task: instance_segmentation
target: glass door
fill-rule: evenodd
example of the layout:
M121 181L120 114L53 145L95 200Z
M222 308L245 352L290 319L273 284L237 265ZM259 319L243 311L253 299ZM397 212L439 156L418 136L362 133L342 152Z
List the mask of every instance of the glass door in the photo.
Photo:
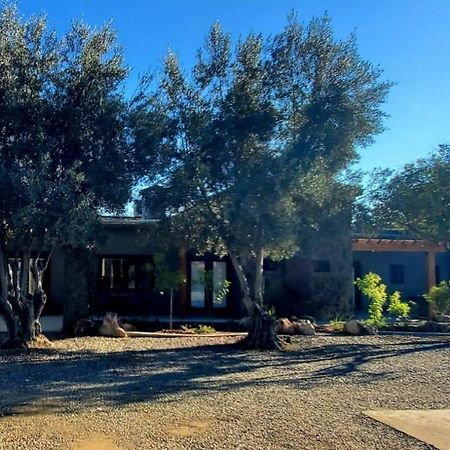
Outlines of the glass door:
M191 300L191 307L196 308L205 308L205 262L201 261L191 261L191 284L190 288Z

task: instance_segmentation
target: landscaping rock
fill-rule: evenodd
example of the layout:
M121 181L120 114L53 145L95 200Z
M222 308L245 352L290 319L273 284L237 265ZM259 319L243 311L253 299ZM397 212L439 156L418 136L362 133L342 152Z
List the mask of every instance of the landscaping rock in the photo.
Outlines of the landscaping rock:
M315 329L311 322L308 320L300 320L302 321L297 321L292 324L294 331L295 334L306 335L310 336L315 335Z
M276 334L286 334L290 335L294 334L294 328L292 323L289 319L285 318L283 318L275 321L274 327Z
M353 335L360 335L361 333L362 322L355 319L354 319L347 321L344 326L344 332Z
M100 336L111 337L123 338L127 337L127 333L124 329L120 327L117 321L117 314L113 313L107 312L104 319L102 324L99 328L98 333Z
M376 328L372 326L364 324L363 322L355 319L352 319L345 323L344 328L344 332L351 335L371 335L376 334Z

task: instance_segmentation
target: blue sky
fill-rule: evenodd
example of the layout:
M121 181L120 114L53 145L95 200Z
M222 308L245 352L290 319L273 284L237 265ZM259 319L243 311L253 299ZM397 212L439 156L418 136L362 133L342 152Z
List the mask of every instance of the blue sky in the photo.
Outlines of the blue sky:
M360 168L367 170L376 167L396 167L427 154L440 143L450 142L450 0L229 0L73 0L64 2L56 0L18 0L19 12L26 16L41 12L47 13L50 25L62 33L67 29L72 19L81 18L93 26L99 26L111 18L119 34L119 40L124 45L127 62L132 68L133 74L129 81L129 88L134 87L138 73L149 67L158 68L169 45L177 53L185 66L189 67L210 25L217 20L235 37L253 31L268 34L280 31L286 22L286 16L292 8L298 12L300 20L307 22L313 16L319 16L328 10L337 38L343 38L356 29L360 53L364 58L384 68L384 77L397 83L393 88L384 109L391 116L385 122L387 130L376 138L375 144L361 150Z

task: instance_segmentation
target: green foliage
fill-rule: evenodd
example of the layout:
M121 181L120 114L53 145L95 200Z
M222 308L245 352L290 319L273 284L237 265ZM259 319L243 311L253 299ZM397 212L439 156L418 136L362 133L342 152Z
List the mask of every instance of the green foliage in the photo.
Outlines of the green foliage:
M438 286L434 286L430 289L429 293L424 295L425 298L430 305L434 314L445 314L450 313L450 282L442 281Z
M231 281L227 280L224 280L221 286L218 287L215 292L215 297L217 302L220 303L224 300L226 296L229 292L231 285Z
M387 311L397 317L402 318L406 318L409 316L411 308L409 303L401 300L400 292L396 291L394 292L388 297L386 290L386 285L382 283L382 279L377 273L369 272L361 278L357 278L355 282L356 285L361 292L368 297L370 301L369 310L369 317L367 321L367 324L379 327L385 326L387 323L383 314L383 308L386 302L388 302Z
M366 230L395 229L402 230L413 236L438 242L445 240L450 240L450 194L450 144L443 144L429 156L406 165L401 169L396 171L388 170L379 170L374 172L368 188L357 208L355 219L356 228L362 233Z
M205 334L214 333L216 332L215 328L209 325L208 325L201 324L194 328L194 332L197 334Z
M195 327L190 325L182 325L180 328L185 332L193 334L207 334L214 333L216 332L215 328L209 325L201 324L200 324L196 326Z
M96 230L96 224L100 211L121 209L128 198L133 181L134 165L127 125L127 105L119 88L127 74L121 50L116 43L116 35L109 25L94 31L82 22L74 22L68 32L60 38L48 26L44 16L36 16L25 22L19 15L15 7L7 4L0 7L0 108L0 235L2 243L21 251L32 243L37 246L74 245L86 243Z
M411 309L410 304L401 300L401 296L400 292L396 291L391 295L389 296L388 309L387 307L388 312L397 317L405 319L409 317Z
M381 278L377 273L369 272L361 278L357 278L355 282L356 285L361 292L368 297L370 301L369 310L369 316L367 323L371 325L377 326L383 322L383 307L387 300L386 285L381 283Z
M335 40L328 16L315 19L305 26L292 14L282 31L268 38L251 33L234 43L218 22L211 27L191 73L184 73L175 54L169 51L156 85L143 79L141 91L133 103L132 118L134 138L140 154L151 153L157 148L159 157L148 169L148 179L157 181L142 193L145 200L162 215L172 233L199 251L211 250L222 255L228 253L247 270L239 273L242 292L250 296L248 283L243 282L246 274L257 283L263 278L254 276L262 256L277 260L291 256L299 249L299 233L317 227L317 218L326 212L349 204L355 193L353 187L343 182L339 175L357 158L356 147L366 145L382 128L383 113L381 107L391 84L380 80L381 72L358 55L354 37L341 41ZM255 287L254 294L263 290Z
M327 314L327 320L333 329L333 330L338 332L343 331L345 323L353 318L354 317L350 314L341 313L337 312L339 313L331 313Z

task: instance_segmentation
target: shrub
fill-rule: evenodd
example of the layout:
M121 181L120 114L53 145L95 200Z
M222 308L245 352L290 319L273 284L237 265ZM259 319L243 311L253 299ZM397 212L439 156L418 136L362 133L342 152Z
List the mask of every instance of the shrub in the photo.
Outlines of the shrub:
M411 308L408 303L401 300L400 292L395 291L389 298L388 312L399 318L408 318L410 313Z
M381 278L377 273L369 272L361 278L357 278L355 282L356 285L361 292L368 297L370 301L369 310L369 317L366 322L371 325L376 326L384 324L385 322L383 315L383 307L387 300L386 285L381 282Z
M449 282L443 281L438 285L432 287L428 294L424 294L425 298L430 305L433 313L436 314L445 314L449 312L450 308L450 289Z

